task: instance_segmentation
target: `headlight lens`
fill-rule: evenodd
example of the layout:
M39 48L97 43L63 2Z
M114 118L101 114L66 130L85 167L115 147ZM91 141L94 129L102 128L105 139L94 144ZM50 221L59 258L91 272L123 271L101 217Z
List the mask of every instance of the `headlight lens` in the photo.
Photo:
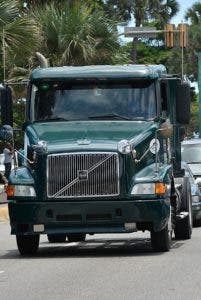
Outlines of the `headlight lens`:
M30 186L20 185L9 185L7 191L7 195L11 197L13 196L30 197L35 197L36 195L34 187Z
M131 191L131 194L134 195L155 195L153 194L160 195L165 194L166 190L166 186L165 184L160 182L155 182L157 183L141 183L134 185Z
M121 140L120 142L119 140L117 147L119 152L123 154L129 154L131 152L132 148L130 142L127 140Z

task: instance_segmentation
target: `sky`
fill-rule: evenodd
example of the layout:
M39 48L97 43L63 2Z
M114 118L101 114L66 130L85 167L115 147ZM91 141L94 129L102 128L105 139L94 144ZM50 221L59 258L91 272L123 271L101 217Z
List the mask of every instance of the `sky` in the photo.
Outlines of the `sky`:
M184 20L184 16L185 14L187 9L192 7L192 5L196 2L200 2L197 0L177 0L180 6L179 12L177 14L173 19L172 17L171 23L176 24L174 25L178 25L183 20L185 23L186 21Z

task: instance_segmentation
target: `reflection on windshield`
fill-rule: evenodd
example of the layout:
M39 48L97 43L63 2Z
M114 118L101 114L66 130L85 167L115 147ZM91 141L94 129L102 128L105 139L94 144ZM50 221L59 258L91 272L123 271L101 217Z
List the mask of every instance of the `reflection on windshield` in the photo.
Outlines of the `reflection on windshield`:
M200 145L198 144L195 145L191 144L192 145L188 144L190 145L183 145L181 149L182 160L188 163L199 162L201 163L201 143Z
M63 82L43 84L39 85L35 95L35 111L34 120L60 120L64 119L69 121L74 120L87 120L91 119L104 120L112 119L125 120L125 119L130 120L140 119L144 120L153 119L156 115L156 104L155 87L154 82L149 80L150 81L141 81L136 83L124 84L103 83L93 84L68 84Z

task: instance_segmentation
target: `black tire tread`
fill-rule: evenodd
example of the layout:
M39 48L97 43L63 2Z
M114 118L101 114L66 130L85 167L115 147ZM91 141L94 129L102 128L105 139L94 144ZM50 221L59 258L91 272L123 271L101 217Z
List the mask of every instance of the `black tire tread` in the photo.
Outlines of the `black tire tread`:
M187 213L191 214L191 218L190 219L189 215L182 219L178 219L176 222L176 225L174 230L176 239L189 239L191 238L192 230L192 223L191 225L192 217L192 204L191 189L189 179L186 175L183 179L181 194L181 206L180 211L189 212Z
M162 230L157 232L151 231L151 242L153 250L157 252L165 252L170 250L171 242L169 236L168 230L168 226L166 224L166 227Z
M39 245L39 241L40 237L39 235L17 235L16 238L18 249L21 255L32 255L36 253L38 249Z

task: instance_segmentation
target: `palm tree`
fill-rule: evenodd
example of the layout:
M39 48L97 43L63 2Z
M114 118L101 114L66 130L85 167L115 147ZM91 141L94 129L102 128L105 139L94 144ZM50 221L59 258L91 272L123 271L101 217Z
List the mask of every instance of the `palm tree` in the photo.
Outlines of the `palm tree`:
M201 23L201 3L199 2L195 2L192 6L192 7L188 9L185 15L185 19L187 20L190 19L190 20L193 25L197 25Z
M0 76L2 81L2 77L7 77L9 70L13 68L17 64L26 65L28 59L31 55L38 45L39 41L39 30L38 28L32 19L25 16L21 16L18 7L18 1L12 0L1 0L0 5L0 49L4 48L1 50L0 54L2 58L0 67L1 71L1 75ZM3 76L3 69L7 70L6 71Z
M198 60L197 56L201 51L201 4L200 2L196 2L186 11L185 18L186 20L190 20L191 25L189 27L189 34L188 41L187 56L188 54L187 62L187 66L188 74L193 74L195 79L197 80L198 76Z
M144 22L155 21L158 26L164 28L165 24L177 13L179 9L179 5L177 1L175 0L167 0L165 4L164 5L162 0L136 0L134 5L132 9L135 21L136 27L142 26ZM135 38L133 40L133 46L131 52L131 59L134 63L135 62L137 57L137 51L136 51L138 40L139 39Z
M169 22L171 18L175 16L179 10L179 5L178 1L174 0L166 0L165 2L162 0L149 0L148 3L147 16L148 20L151 19L155 19L158 24L159 27L162 28Z
M118 16L119 19L126 21L130 20L133 15L135 22L135 26L137 27L141 26L150 22L154 22L159 28L163 28L166 23L178 12L179 8L178 2L175 0L166 0L166 3L162 0L134 0L136 1L130 0L109 0L105 3L107 3L106 8L111 15L113 11L115 16ZM138 38L133 38L133 46L131 52L131 61L136 63L136 59L137 53L136 49L138 42Z
M99 63L103 64L109 61L111 62L115 52L119 46L115 23L106 18L101 10L97 11L88 6L84 5L80 6L75 0L75 4L71 6L67 5L63 6L61 9L52 4L39 7L33 11L33 15L39 26L40 26L44 42L41 51L43 53L49 58L51 65L78 65L95 64Z

